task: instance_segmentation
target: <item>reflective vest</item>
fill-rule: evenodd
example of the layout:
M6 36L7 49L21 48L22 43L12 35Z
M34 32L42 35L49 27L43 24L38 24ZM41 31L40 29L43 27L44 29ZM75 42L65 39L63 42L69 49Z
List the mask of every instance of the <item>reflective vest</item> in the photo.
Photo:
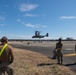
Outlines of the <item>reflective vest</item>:
M5 44L2 48L0 52L0 56L1 56L4 50L8 44Z

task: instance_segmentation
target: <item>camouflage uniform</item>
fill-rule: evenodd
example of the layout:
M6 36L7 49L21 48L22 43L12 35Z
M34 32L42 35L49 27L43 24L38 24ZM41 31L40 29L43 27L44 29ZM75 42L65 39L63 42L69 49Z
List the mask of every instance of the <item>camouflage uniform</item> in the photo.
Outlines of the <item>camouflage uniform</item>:
M3 75L3 73L6 71L8 75L13 75L13 69L10 66L13 63L13 60L14 60L13 49L12 46L11 46L8 44L8 40L7 37L4 36L4 37L2 37L0 41L1 41L1 44L0 44L0 75ZM3 52L2 52L2 49L4 49ZM4 48L5 45L7 46ZM1 54L1 52L3 53ZM7 45L6 44L7 44ZM3 73L2 73L3 72Z
M0 66L0 75L5 75L3 74L4 72L4 71L9 75L14 75L13 69L11 67L8 63L1 63Z
M62 64L63 62L63 58L62 60L63 55L61 50L62 50L63 43L62 45L61 40L60 38L59 41L56 45L57 52L57 56L58 64Z
M57 56L58 64L62 64L63 62L63 57L62 59L63 55L62 52L59 50L57 50Z

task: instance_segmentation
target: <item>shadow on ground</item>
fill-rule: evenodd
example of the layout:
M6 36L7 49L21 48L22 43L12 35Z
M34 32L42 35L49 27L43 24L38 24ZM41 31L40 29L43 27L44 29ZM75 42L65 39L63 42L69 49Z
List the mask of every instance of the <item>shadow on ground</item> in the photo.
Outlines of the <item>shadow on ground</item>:
M73 64L66 64L63 66L72 66L76 65L76 63L71 63Z
M37 65L38 66L49 66L54 64L46 63L42 63Z

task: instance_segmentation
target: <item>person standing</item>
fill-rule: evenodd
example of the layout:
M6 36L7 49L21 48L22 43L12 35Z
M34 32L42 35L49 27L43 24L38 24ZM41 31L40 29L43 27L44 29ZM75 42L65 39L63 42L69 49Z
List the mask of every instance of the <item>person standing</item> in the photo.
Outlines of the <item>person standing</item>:
M56 44L56 48L55 48L57 51L57 58L58 64L63 64L63 58L62 49L63 45L61 41L62 41L60 37L58 41Z
M6 38L5 36L1 38L0 51L0 75L2 75L2 69L4 69L7 73L9 75L14 75L13 70L10 66L13 62L14 58L13 51L12 45L11 47L8 43L8 41L7 36Z

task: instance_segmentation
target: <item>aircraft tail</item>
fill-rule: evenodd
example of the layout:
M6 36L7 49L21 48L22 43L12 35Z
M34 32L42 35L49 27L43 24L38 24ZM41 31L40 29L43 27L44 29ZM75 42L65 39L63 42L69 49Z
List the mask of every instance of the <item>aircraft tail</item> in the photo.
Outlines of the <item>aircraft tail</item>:
M50 36L48 35L50 34L46 33L46 37Z

